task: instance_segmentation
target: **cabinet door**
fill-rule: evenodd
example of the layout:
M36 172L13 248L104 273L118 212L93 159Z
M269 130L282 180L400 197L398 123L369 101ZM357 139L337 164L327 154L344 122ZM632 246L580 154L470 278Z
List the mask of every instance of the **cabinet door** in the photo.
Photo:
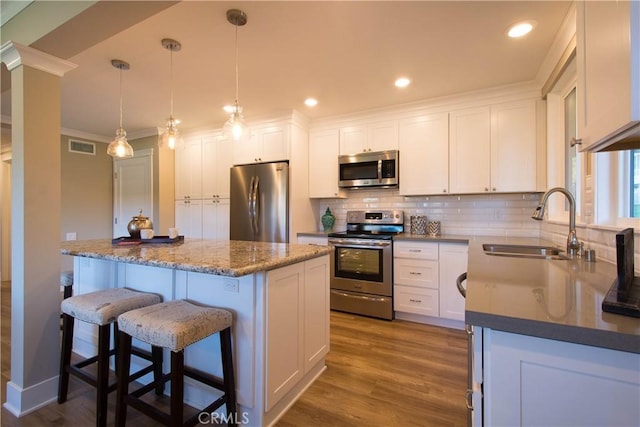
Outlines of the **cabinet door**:
M577 5L577 55L578 103L578 135L582 140L582 150L592 147L601 139L633 121L640 120L640 36L640 6L637 1L622 1L610 2L580 1Z
M330 259L328 255L310 260L305 262L304 291L304 370L305 374L314 366L328 353L330 344L330 298L329 294L330 286L329 282L330 274Z
M416 286L424 288L438 289L438 282L439 278L438 269L438 261L417 259L407 259L395 257L393 265L394 284Z
M202 202L202 239L229 240L229 199L223 199L213 198L211 199L204 199Z
M450 192L455 193L482 193L490 191L490 107L480 107L451 112L449 116L450 136Z
M399 127L399 146L400 164L399 191L401 195L447 194L449 190L449 136L448 113L441 114L427 115L401 121Z
M230 201L229 197L224 199L219 199L218 201L216 221L216 240L229 240L230 234Z
M393 120L391 121L386 121L373 124L367 126L367 151L379 151L394 150L398 149L398 121Z
M339 141L340 151L339 149L340 155L346 155L359 153L369 151L367 145L367 130L365 126L351 126L349 127L340 128L340 137Z
M267 272L266 309L267 318L265 319L266 347L265 411L269 411L279 400L297 384L304 374L304 344L303 340L304 328L304 277L305 271L303 262Z
M465 319L465 300L457 289L456 280L459 275L467 271L468 244L439 243L439 288L440 310L440 317L464 321Z
M189 238L202 238L202 200L188 200L176 201L175 214L175 220L176 226L179 230L179 234Z
M338 156L339 144L339 133L338 128L326 131L312 132L309 137L309 198L323 198L346 197L345 190L338 188L339 174Z
M260 162L267 162L289 160L288 133L288 129L286 126L278 125L265 128L260 131L261 140L259 144L260 151L258 157Z
M230 193L230 168L232 165L232 142L219 135L210 137L203 138L202 159L202 198L228 198Z
M202 198L202 141L198 138L185 140L184 146L176 148L175 157L175 199L184 199L186 198L197 199Z
M536 168L537 164L536 149L537 138L536 119L536 110L535 99L515 102L505 103L491 106L491 190L501 192L536 191Z

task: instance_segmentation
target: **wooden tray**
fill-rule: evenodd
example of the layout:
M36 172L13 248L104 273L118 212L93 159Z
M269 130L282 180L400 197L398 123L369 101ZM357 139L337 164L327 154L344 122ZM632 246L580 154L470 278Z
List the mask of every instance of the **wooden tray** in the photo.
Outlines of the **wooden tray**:
M127 236L112 239L112 244L117 245L127 245L150 244L160 244L175 243L179 243L184 241L184 236L178 236L175 238L171 238L168 236L155 236L151 239L145 239L135 238Z

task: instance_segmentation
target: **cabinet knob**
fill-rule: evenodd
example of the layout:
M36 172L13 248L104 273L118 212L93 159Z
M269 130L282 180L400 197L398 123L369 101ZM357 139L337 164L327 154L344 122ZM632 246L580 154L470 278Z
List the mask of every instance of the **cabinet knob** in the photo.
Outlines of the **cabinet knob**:
M447 189L443 189L443 193L446 193L447 191Z
M484 190L486 191L484 192L487 192L489 191L489 188L487 187L486 186Z
M581 138L577 139L574 137L573 136L570 140L570 147L574 147L576 145L580 145L582 144L582 140Z
M492 191L495 192L496 190L495 186L494 188L493 186Z

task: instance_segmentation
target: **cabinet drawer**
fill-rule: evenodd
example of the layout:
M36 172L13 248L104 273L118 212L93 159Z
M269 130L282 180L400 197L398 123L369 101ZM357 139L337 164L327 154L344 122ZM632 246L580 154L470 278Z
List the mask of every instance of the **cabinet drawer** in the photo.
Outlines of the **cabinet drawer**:
M438 291L431 289L416 288L404 286L394 286L394 310L397 311L432 316L439 316L438 297Z
M397 242L394 242L394 257L401 258L425 259L438 260L438 243L426 242L418 242L401 241Z
M429 260L394 258L394 284L417 286L424 288L438 289L439 277L439 268L438 261Z

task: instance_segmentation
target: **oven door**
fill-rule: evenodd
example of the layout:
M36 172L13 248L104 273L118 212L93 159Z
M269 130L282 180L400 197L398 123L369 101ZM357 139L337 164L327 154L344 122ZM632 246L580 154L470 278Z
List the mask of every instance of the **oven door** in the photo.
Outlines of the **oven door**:
M377 295L392 296L391 265L392 258L391 251L391 241L385 240L361 239L329 239L329 243L335 248L331 265L331 288Z

